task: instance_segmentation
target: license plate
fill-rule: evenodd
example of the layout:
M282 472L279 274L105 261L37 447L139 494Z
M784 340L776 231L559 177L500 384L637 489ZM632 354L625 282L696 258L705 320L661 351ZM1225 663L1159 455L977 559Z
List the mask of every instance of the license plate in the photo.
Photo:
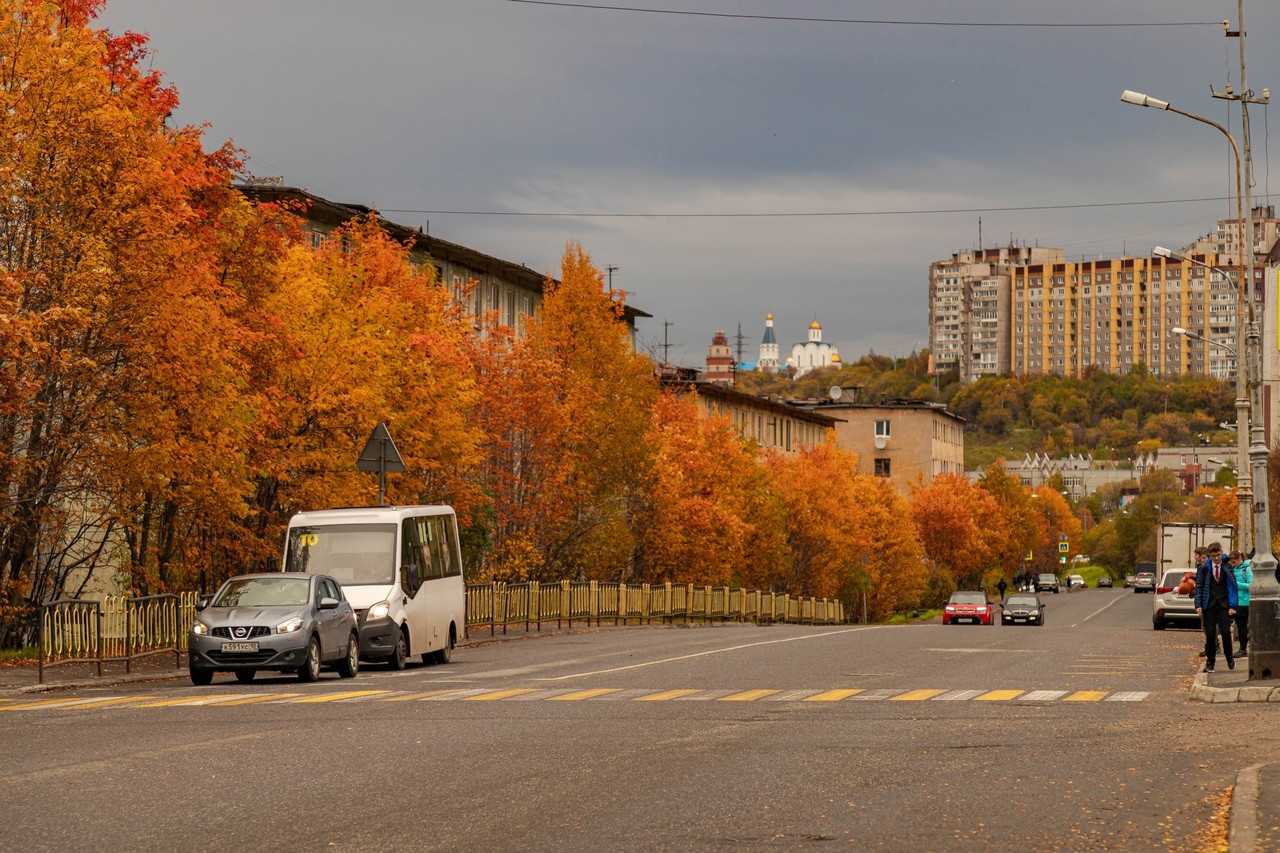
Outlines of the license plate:
M221 651L225 653L255 653L259 651L259 644L256 642L228 642L222 644Z

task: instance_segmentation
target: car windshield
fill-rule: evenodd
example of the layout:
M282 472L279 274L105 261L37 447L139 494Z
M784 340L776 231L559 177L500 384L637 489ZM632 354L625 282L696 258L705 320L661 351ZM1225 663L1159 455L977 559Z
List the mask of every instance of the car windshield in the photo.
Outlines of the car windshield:
M1039 580L1042 581L1053 582L1056 580L1056 576L1049 574L1039 574Z
M396 524L340 524L289 528L285 571L318 573L331 576L343 586L391 584L395 579Z
M1031 606L1033 607L1038 605L1038 600L1035 596L1027 595L1010 595L1007 600L1007 606Z
M310 594L310 579L305 577L285 577L230 579L219 591L211 605L215 607L253 606L300 606L308 603Z
M981 592L961 592L959 591L952 594L950 599L950 603L955 604L985 604L987 600L985 594Z

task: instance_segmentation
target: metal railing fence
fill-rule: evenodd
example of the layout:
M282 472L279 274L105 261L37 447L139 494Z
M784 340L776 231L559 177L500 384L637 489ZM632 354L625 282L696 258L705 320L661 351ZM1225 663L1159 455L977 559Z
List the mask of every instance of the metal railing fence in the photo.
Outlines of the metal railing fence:
M767 623L839 624L846 620L842 601L734 588L683 584L632 584L565 581L467 584L466 616L468 629L487 627L492 635L516 625L528 630L541 630L543 624L555 622L557 627L572 626L574 622L626 624L659 621L747 621Z
M196 593L146 595L145 597L107 596L101 600L79 599L59 599L41 606L38 636L39 682L43 683L44 669L72 663L95 663L97 675L101 677L104 663L124 662L126 673L132 672L132 663L142 658L163 654L174 654L176 668L185 649L186 636L195 613Z

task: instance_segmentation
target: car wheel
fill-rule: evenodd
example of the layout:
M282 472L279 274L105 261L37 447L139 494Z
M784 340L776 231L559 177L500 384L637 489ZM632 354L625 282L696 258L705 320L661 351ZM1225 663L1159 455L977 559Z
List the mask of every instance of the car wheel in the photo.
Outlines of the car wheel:
M408 654L408 648L407 638L402 628L397 634L397 638L392 654L388 659L388 665L391 670L404 670L406 666Z
M240 683L248 683L252 682L256 674L256 670L236 670L235 673L236 680Z
M312 635L308 643L306 661L297 671L300 680L304 682L313 682L319 679L321 664L321 651L318 639Z
M1164 620L1159 617L1153 617L1153 630L1164 630L1166 626Z
M212 683L213 675L213 670L211 669L196 667L189 667L190 679L195 686L206 686Z
M347 650L343 659L338 662L337 669L341 678L352 678L357 675L359 666L359 643L356 634L352 633L349 638Z

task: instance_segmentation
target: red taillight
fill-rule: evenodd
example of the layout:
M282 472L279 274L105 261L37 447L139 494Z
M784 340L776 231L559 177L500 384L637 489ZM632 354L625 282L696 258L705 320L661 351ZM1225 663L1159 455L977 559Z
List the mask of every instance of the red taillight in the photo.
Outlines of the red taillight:
M1176 588L1174 587L1157 587L1155 591L1157 595L1166 593L1171 592Z

